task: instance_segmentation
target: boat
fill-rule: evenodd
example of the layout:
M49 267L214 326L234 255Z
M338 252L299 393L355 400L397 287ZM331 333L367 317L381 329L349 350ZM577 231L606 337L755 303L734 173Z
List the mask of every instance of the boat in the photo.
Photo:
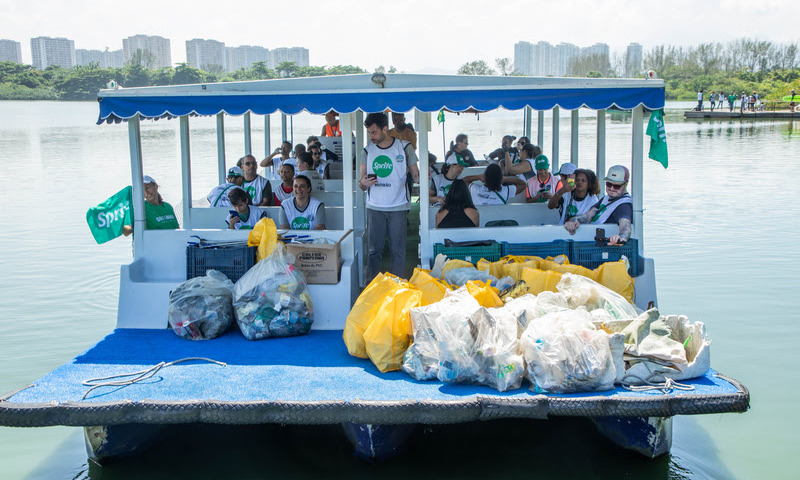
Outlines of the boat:
M643 111L664 107L664 82L655 80L376 74L137 88L110 88L98 92L99 123L126 122L128 128L134 216L133 261L121 267L116 329L86 351L29 385L0 397L0 425L23 427L62 425L83 428L89 459L101 464L142 451L166 427L182 424L258 425L262 424L341 425L359 457L383 458L397 454L416 425L447 424L504 419L544 419L557 416L590 418L613 443L653 459L670 452L673 416L747 411L750 393L743 384L710 368L702 377L685 381L692 391L664 388L643 393L622 389L581 394L544 394L522 389L500 393L486 386L418 382L402 372L381 373L368 361L349 356L341 338L346 317L365 282L366 228L364 198L348 173L340 178L341 205L328 209L328 231L299 232L341 241L342 265L338 283L308 285L316 312L312 331L304 336L249 342L236 330L208 342L184 341L167 328L168 293L187 278L186 244L195 234L209 241L246 240L247 232L218 228L227 210L193 205L190 126L194 116L216 117L219 179L223 182L230 162L224 145L225 123L230 117L243 119L245 154L255 153L250 124L254 115L263 115L265 131L270 132L270 114L324 113L332 109L340 113L342 172L352 172L355 150L364 146L363 121L365 112L413 112L416 130L428 132L435 112L507 109L524 111L524 133L531 138L538 114L537 143L544 145L544 111L552 111L553 135L548 141L554 171L560 163L559 118L562 108L571 112L569 159L577 162L579 133L578 108L597 111L596 170L605 172L605 110L614 107L631 111L631 150L634 240L638 265L634 301L643 309L657 304L654 259L644 256L643 201ZM173 119L179 122L182 180L182 230L146 230L143 211L142 122ZM462 240L494 239L512 243L541 244L570 237L542 204L506 205L523 226L436 230L427 194L420 197L420 265L431 265L437 245L454 236ZM428 135L419 135L420 185L428 185ZM593 241L595 230L584 227L571 240ZM265 134L264 153L273 151ZM286 138L286 121L281 122L282 138ZM609 236L617 227L606 225Z

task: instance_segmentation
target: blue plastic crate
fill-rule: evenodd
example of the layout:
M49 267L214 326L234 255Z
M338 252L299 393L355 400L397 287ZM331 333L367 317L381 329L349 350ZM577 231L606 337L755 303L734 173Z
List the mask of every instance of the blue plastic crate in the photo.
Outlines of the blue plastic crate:
M501 246L498 242L488 246L471 246L467 247L461 246L447 247L440 243L434 244L434 258L440 253L445 255L450 259L460 259L470 262L474 265L482 258L488 261L492 262L500 260L501 256Z
M223 246L211 248L192 245L187 246L186 252L187 260L187 280L196 277L206 275L207 270L211 269L219 271L227 276L231 281L236 282L256 263L256 253L257 247L248 247L246 243L240 246Z
M606 262L610 262L619 261L623 255L627 256L630 266L628 271L631 276L638 276L640 272L639 268L640 264L639 260L638 239L630 239L626 244L619 246L598 246L593 242L573 242L573 252L570 258L571 263L583 266L590 269L594 269Z
M527 256L535 256L543 258L549 257L555 257L559 255L566 255L570 260L572 257L572 240L556 240L556 241L544 243L508 243L504 242L501 244L502 256L512 255Z

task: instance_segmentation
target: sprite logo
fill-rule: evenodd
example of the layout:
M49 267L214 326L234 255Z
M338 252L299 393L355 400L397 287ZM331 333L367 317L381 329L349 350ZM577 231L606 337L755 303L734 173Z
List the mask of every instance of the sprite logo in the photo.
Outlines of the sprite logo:
M380 155L373 160L372 167L373 170L376 175L381 178L386 178L392 173L393 169L393 164L391 160L388 156L384 155Z
M447 185L442 188L442 189L444 196L446 196L450 189L451 185Z
M298 230L310 230L310 224L309 220L305 217L298 216L294 218L291 223L291 229Z
M567 214L572 217L576 216L578 212L577 206L573 205L569 205L568 209L567 210Z

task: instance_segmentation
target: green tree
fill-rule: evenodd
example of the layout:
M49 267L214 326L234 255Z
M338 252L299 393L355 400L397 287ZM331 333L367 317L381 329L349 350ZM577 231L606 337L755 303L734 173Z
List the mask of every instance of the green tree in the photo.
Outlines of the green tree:
M203 83L205 80L205 74L200 70L190 66L185 63L179 63L177 67L175 68L173 78L173 84L177 85L194 84Z
M482 60L478 60L470 62L464 64L458 69L457 74L462 75L494 75L497 73L489 67L486 61Z
M156 63L156 56L152 51L143 49L136 49L131 53L131 57L127 63L129 65L141 67L145 69L151 69L155 67Z
M495 59L495 65L502 76L510 76L515 74L514 66L512 60L507 57L499 58Z
M275 69L277 73L280 78L288 78L296 76L296 74L298 67L295 62L285 61L279 64Z

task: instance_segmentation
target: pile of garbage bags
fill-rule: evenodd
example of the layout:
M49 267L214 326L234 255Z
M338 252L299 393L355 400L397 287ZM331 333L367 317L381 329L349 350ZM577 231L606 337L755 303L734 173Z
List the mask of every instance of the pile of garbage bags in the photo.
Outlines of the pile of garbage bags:
M212 339L226 332L234 322L234 314L232 306L232 291L234 284L221 272L214 270L208 270L206 276L193 278L182 283L170 293L168 316L169 324L176 334L186 339L195 340Z

